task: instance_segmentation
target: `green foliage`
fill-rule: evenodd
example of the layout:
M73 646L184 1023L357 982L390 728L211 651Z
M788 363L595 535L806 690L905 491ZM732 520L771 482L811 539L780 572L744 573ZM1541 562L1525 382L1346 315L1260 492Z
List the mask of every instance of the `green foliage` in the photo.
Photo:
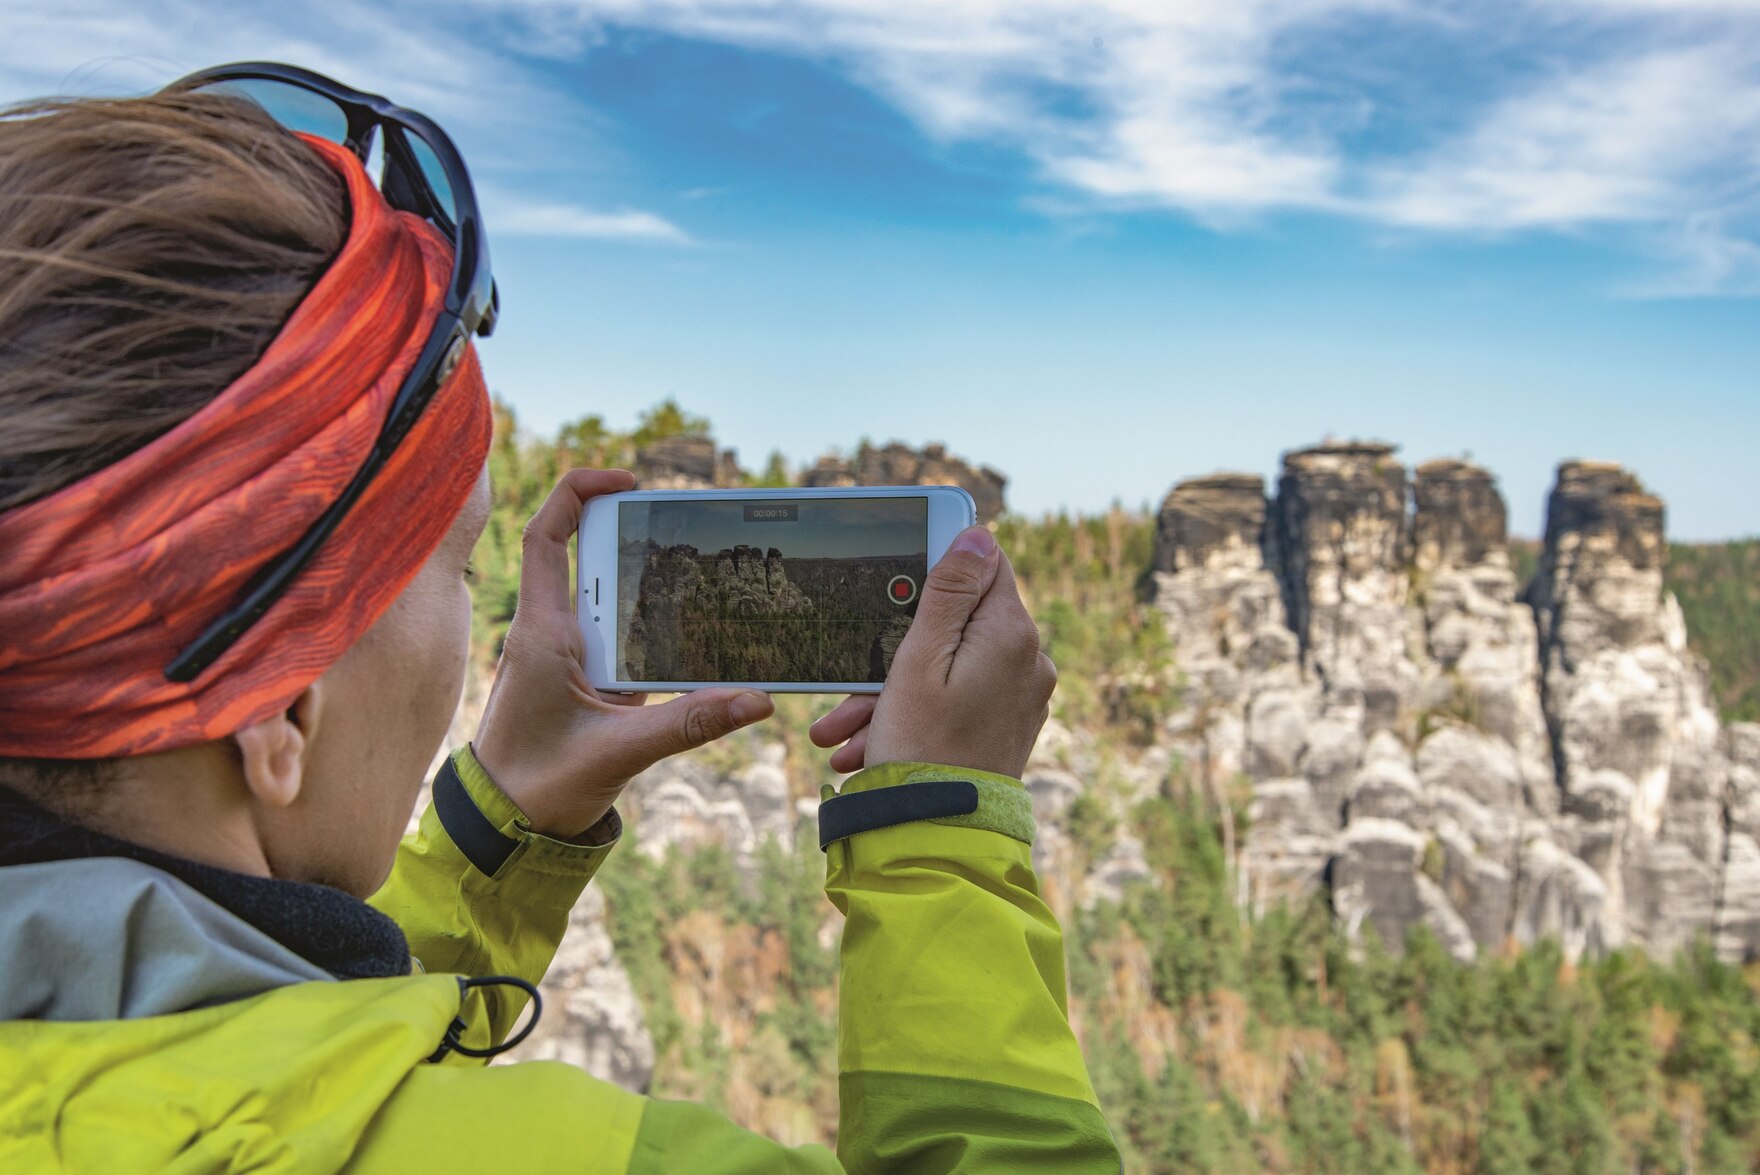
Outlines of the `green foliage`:
M1760 1007L1750 982L1702 943L1665 962L1626 951L1572 964L1553 941L1461 965L1425 929L1416 930L1396 955L1373 938L1347 942L1321 897L1247 921L1235 907L1221 813L1175 778L1164 794L1136 804L1127 817L1156 873L1118 903L1073 911L1067 920L1068 991L1081 1016L1094 1085L1133 1172L1538 1172L1542 1175L1751 1171L1760 1165ZM794 852L768 845L743 886L724 850L709 848L656 863L626 846L597 882L608 895L610 932L644 1005L662 1057L655 1088L716 1101L729 1097L732 1060L722 1035L682 1021L671 994L668 930L694 909L779 937L787 952L787 979L756 1027L781 1033L794 1060L794 1094L806 1104L829 1088L836 1050L829 1008L835 956L821 944L823 860L804 836ZM1178 1053L1138 1049L1151 1029L1140 1017L1113 1013L1133 942L1145 963L1144 988L1178 1027ZM1099 845L1110 818L1097 800L1072 821ZM1270 1092L1237 1076L1255 1062L1276 1075ZM1217 1026L1244 1018L1244 1031L1232 1036Z
M1059 718L1071 725L1107 726L1122 733L1132 744L1147 745L1177 700L1179 686L1164 625L1144 597L1145 576L1153 558L1154 517L1146 512L1129 512L1115 505L1105 516L1073 518L1064 512L1034 521L1008 515L997 523L997 537L1015 568L1026 602L1039 624L1045 651L1059 668L1059 687L1053 703Z
M1508 544L1510 563L1518 591L1525 589L1538 570L1542 547L1541 542L1535 540L1513 539Z
M1109 812L1106 804L1091 792L1085 791L1076 797L1065 814L1065 825L1071 840L1083 854L1083 858L1090 863L1099 859L1114 841L1118 823Z
M713 842L688 853L669 853L660 862L626 844L620 848L618 864L595 877L607 900L607 931L643 1006L658 1058L654 1092L692 1097L725 1109L733 1063L719 1024L706 1020L692 1025L682 1016L672 990L678 945L676 927L687 914L702 910L716 915L727 929L748 928L758 942L777 937L788 961L787 977L754 1027L777 1031L790 1054L794 1096L805 1102L835 1074L835 1022L820 1011L835 981L835 952L819 943L820 928L831 909L823 893L824 859L811 838L803 833L792 852L769 840L758 851L750 880L744 881L727 849Z
M1519 1086L1506 1077L1493 1081L1485 1123L1480 1133L1478 1164L1479 1175L1514 1175L1535 1170L1539 1162L1539 1143L1532 1126L1526 1101Z
M814 1072L830 1064L835 1046L835 1025L816 1011L813 995L832 986L836 963L835 954L819 944L819 931L829 907L823 892L825 860L810 836L801 835L792 854L769 840L759 854L757 900L746 912L747 919L759 927L775 929L782 934L790 962L787 989L780 993L774 1019L793 1052Z
M749 479L752 486L756 488L787 488L795 485L794 478L782 453L778 450L772 450L761 473Z
M590 415L577 421L561 426L558 433L558 447L569 453L582 464L589 467L615 466L626 462L629 439L608 429L602 416Z
M1727 721L1760 721L1760 538L1719 544L1671 544L1665 583L1678 599L1687 625L1690 643L1710 664L1714 692Z
M1151 951L1154 987L1162 1002L1175 1009L1223 987L1238 988L1240 980L1239 927L1232 904L1231 885L1219 837L1194 795L1183 800L1156 798L1143 801L1133 812L1133 821L1144 846L1146 858L1156 864L1160 885L1142 887L1127 896L1124 914Z
M1090 1023L1088 1042L1095 1080L1115 1129L1129 1143L1127 1169L1156 1172L1247 1169L1298 1172L1416 1171L1539 1172L1550 1175L1755 1169L1760 1163L1760 1009L1749 981L1702 943L1667 962L1624 951L1572 965L1554 942L1461 965L1426 930L1416 929L1397 956L1367 934L1360 944L1346 941L1320 899L1298 908L1276 907L1249 924L1231 906L1217 817L1189 797L1144 802L1131 819L1159 876L1114 908L1101 905L1071 919L1069 938L1071 995L1086 1008L1105 1000L1120 941L1132 936L1148 950L1154 994L1182 1023L1187 1051L1151 1079L1130 1046L1131 1022ZM1276 1102L1270 1112L1247 1117L1228 1078L1248 1057L1291 1040ZM1220 1044L1212 1025L1243 1002L1250 1018L1244 1044ZM1673 1023L1672 1043L1658 1047L1662 1023Z
M658 1052L665 1053L679 1037L683 1026L671 994L671 968L665 953L664 929L683 916L693 903L678 880L678 864L672 858L659 865L629 844L620 846L615 866L598 872L593 883L603 891L607 906L606 925L618 958L628 972L633 987L645 1010L647 1025Z
M677 437L703 438L710 435L711 426L707 418L690 415L682 410L674 398L669 397L658 405L640 414L637 427L629 439L638 449L656 440Z

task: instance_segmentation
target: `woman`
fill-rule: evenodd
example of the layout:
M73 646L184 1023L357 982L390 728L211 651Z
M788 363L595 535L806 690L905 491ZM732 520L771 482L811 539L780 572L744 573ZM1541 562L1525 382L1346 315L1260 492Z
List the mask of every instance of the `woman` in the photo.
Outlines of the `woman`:
M469 631L468 557L488 512L489 404L468 336L492 325L495 301L468 178L442 132L417 114L287 67L229 67L140 100L39 103L0 119L0 696L0 1170L124 1170L1115 1171L1119 1164L1066 1019L1061 937L1030 869L1031 813L1019 780L1055 681L1005 558L982 527L963 534L932 574L879 699L849 699L815 724L813 737L852 778L825 805L829 897L847 917L841 951L838 1151L777 1146L698 1106L643 1099L556 1062L484 1066L506 1042L563 934L569 910L618 839L617 796L644 767L768 716L763 693L712 688L656 705L597 694L584 683L565 549L588 497L633 487L627 472L569 471L527 526L518 610L477 738L444 765L417 833L398 837L460 694ZM293 133L235 92L241 79L330 104L335 140ZM356 158L376 135L388 161L381 192Z

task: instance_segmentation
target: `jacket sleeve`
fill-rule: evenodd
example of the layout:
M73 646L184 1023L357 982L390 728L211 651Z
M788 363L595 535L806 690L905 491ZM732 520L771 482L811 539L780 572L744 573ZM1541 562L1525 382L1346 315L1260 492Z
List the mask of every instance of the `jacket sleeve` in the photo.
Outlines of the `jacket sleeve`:
M1032 812L1020 781L971 770L891 763L853 775L821 811L821 841L829 841L827 893L847 918L841 946L839 1035L840 1121L836 1154L816 1145L788 1147L741 1128L702 1105L639 1097L557 1062L537 1062L472 1070L419 1065L384 1109L356 1157L355 1171L399 1170L420 1155L444 1156L447 1162L615 1175L799 1173L803 1175L1008 1175L1028 1171L1114 1174L1121 1169L1118 1150L1098 1110L1080 1050L1068 1024L1060 928L1039 895L1030 859ZM512 861L486 880L460 880L462 855L431 808L376 903L409 926L440 927L436 944L470 941L442 956L450 961L504 958L548 962L568 909L529 926L532 948L509 948L509 923L484 919L478 908L514 905L513 888L552 904L566 896L539 883L529 890ZM949 783L961 794L945 804Z
M1020 781L985 772L897 762L862 771L821 809L821 841L849 832L828 845L828 896L846 916L840 959L839 1067L841 1112L837 1154L850 1172L1119 1172L1121 1158L1100 1111L1067 1015L1062 930L1041 896L1029 853L1033 830L1030 802Z
M766 1171L845 1171L859 1175L1011 1175L1030 1171L1117 1174L1122 1160L1097 1105L1080 1050L1068 1023L1061 930L1039 894L1030 856L1033 825L1030 802L1018 779L914 762L872 767L850 778L821 808L821 842L828 842L828 896L847 917L841 944L839 1034L840 1114L836 1160L816 1147L788 1150L744 1132L700 1106L651 1100L643 1113L628 1169L631 1175L688 1170L713 1175Z
M498 789L467 746L454 753L436 776L433 798L421 817L418 829L403 839L386 883L368 901L399 923L422 970L471 976L512 975L536 984L543 978L566 929L571 909L620 836L621 822L614 810L577 844L533 833L519 808ZM470 1001L481 1000L486 1017L471 1006L464 1016L473 1031L465 1038L474 1045L504 1040L526 1004L526 996L513 987L475 988Z

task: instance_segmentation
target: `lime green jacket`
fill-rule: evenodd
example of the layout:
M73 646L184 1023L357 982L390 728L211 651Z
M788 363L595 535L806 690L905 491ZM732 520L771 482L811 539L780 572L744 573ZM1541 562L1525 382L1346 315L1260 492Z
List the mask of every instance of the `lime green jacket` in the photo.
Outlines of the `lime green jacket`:
M818 1146L788 1148L742 1129L705 1107L634 1095L558 1061L488 1065L453 1052L431 1061L447 1033L475 1048L502 1040L521 1016L526 998L511 987L461 989L460 976L518 975L536 983L549 965L578 896L610 849L554 841L532 832L466 750L453 757L474 837L499 836L500 856L461 850L459 802L448 817L429 806L373 904L401 924L420 967L406 978L286 982L243 998L168 1014L90 1021L18 1018L0 1020L0 1172L248 1171L685 1173L699 1175L769 1172L1118 1172L1120 1164L1067 1020L1061 935L1030 866L1031 815L1020 783L994 775L915 764L886 764L854 775L825 809L833 821L826 892L844 916L839 1037L841 1113L836 1154ZM974 804L910 797L949 787L952 780Z

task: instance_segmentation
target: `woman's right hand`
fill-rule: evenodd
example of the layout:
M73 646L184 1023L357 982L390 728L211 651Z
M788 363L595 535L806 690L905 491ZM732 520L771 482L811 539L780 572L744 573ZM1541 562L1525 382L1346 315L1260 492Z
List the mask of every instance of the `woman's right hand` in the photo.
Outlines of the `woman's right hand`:
M575 616L568 548L589 498L632 489L636 481L627 471L567 470L524 531L518 605L506 638L500 664L472 747L491 780L522 810L535 832L571 840L604 817L632 777L664 758L690 749L768 717L774 708L765 692L735 687L704 689L647 707L645 694L619 695L596 691L585 678L583 637Z
M854 695L817 721L810 732L815 745L838 748L831 757L832 768L845 772L889 762L922 762L973 768L1019 778L1047 716L1057 670L1040 648L1038 629L1020 598L1011 565L987 529L979 525L962 532L927 577L914 620L897 651L880 695Z

